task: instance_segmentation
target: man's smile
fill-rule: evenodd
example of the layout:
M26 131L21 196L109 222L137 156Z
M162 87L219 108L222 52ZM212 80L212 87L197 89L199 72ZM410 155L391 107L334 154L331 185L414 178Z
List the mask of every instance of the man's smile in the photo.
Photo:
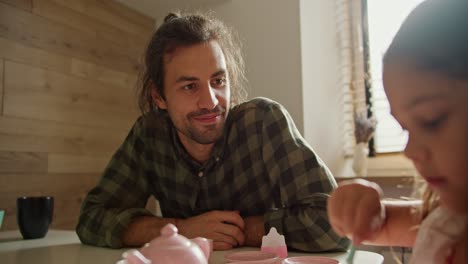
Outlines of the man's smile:
M210 114L194 117L192 118L198 122L205 124L211 124L219 122L219 121L221 118L222 114L220 113L216 114Z

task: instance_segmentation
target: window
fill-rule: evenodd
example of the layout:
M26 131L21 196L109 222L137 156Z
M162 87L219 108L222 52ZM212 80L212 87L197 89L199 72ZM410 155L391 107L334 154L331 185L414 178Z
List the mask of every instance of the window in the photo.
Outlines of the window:
M382 78L382 57L401 24L412 9L424 0L367 0L367 10L368 34L363 36L365 40L367 37L368 59L368 67L367 71L371 78L369 87L371 96L372 111L378 122L376 132L374 138L374 148L376 153L399 152L403 150L406 144L408 135L403 131L398 123L390 114L390 108L385 94L383 89Z

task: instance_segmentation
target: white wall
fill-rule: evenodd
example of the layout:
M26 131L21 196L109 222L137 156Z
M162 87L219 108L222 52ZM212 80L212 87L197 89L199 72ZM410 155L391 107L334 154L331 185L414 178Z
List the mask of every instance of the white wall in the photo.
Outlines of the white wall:
M334 15L334 1L328 0L300 0L300 12L302 69L302 78L304 122L304 136L314 149L330 168L336 176L351 175L345 168L345 160L343 156L343 138L341 129L342 115L342 109L337 76L339 61Z

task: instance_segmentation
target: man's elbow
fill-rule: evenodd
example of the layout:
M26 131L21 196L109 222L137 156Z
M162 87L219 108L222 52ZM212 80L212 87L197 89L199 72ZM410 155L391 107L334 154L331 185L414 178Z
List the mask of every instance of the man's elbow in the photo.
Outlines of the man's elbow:
M122 244L114 238L108 239L106 234L98 232L89 228L87 228L85 224L79 222L75 230L78 237L81 242L82 243L88 245L101 247L105 247L117 249L122 248Z

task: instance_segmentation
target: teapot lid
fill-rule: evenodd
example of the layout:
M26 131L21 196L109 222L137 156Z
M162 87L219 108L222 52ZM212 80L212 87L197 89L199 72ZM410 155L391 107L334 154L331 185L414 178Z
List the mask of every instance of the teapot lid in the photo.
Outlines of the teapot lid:
M151 241L152 246L156 246L156 248L163 248L174 247L187 246L187 247L191 245L191 241L185 237L181 235L178 234L178 230L176 226L172 224L168 224L162 228L161 231L161 236L158 237Z

